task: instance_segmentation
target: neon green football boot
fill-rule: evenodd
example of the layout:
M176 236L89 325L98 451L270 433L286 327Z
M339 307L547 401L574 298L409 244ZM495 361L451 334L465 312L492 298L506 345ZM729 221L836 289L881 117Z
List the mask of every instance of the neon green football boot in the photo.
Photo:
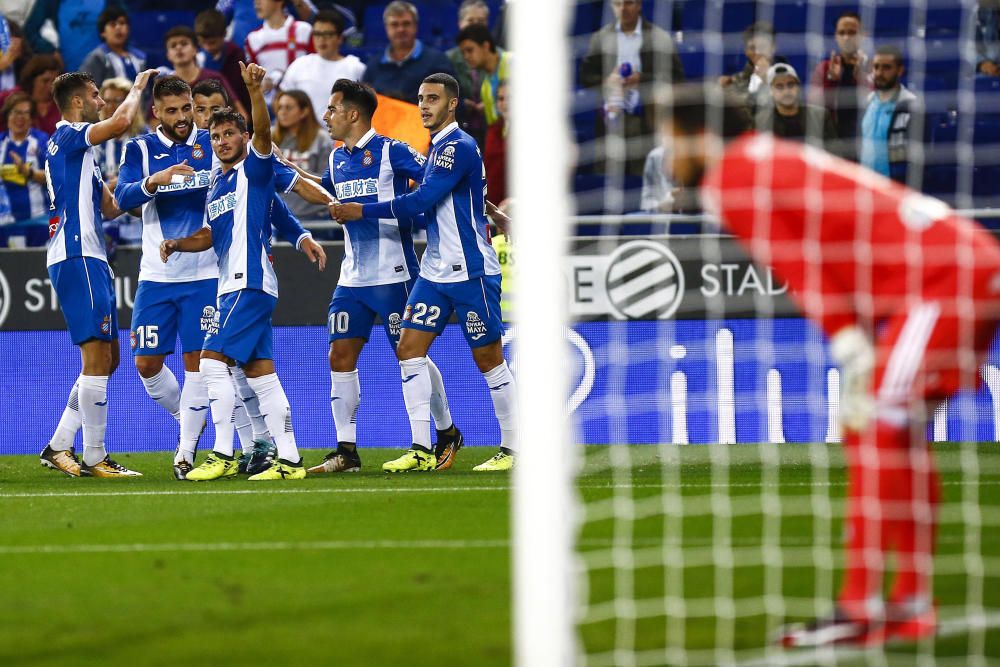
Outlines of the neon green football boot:
M473 470L480 472L500 472L509 471L514 467L515 459L514 455L501 450L496 454L485 462L474 467Z
M436 467L436 456L431 452L421 449L411 448L398 458L384 463L382 467L382 471L394 473L414 471L434 471Z
M307 472L301 460L297 463L292 463L284 459L279 458L265 470L249 477L248 481L301 480L307 476Z
M185 480L196 481L206 481L236 476L238 472L238 461L234 456L226 457L213 451L208 456L203 463L186 474Z

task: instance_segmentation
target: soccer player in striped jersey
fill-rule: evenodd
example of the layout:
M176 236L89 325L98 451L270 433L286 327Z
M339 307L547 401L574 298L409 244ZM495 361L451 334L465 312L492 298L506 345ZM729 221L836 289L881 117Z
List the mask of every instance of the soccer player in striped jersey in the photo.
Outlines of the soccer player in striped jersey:
M700 88L675 90L665 107L673 177L686 188L701 184L701 201L743 244L755 261L772 267L789 284L796 303L830 338L830 354L841 370L841 416L848 473L845 570L838 597L830 615L782 629L779 639L785 646L870 645L896 639L919 639L935 633L937 618L931 583L934 537L940 485L927 440L926 420L937 404L961 388L974 388L979 380L978 370L1000 321L1000 246L990 233L940 202L814 147L778 139L768 134L744 134L749 124L741 103ZM897 571L886 599L883 584L890 561Z
M357 449L356 418L361 396L357 362L378 314L392 346L399 342L400 326L408 297L419 271L411 234L412 220L362 219L345 226L345 255L328 314L331 406L339 445L309 473L359 471L362 464ZM377 134L371 124L378 103L374 90L366 84L341 78L334 84L324 118L332 138L345 144L331 153L328 168L321 179L298 170L306 177L318 180L341 201L374 202L391 199L409 190L409 181L422 179L426 159L406 144ZM430 359L426 360L431 384L430 411L437 429L436 469L449 469L464 440L453 423L440 371Z
M77 72L60 75L53 84L53 97L63 116L47 146L46 179L52 204L51 239L47 254L47 262L51 283L56 292L73 343L81 348L82 368L54 436L41 454L42 464L73 476L119 478L141 475L114 462L107 453L104 442L108 411L107 384L119 361L117 311L112 272L108 264L103 231L103 219L116 217L121 214L97 167L93 147L126 132L139 108L142 91L156 72L147 70L138 75L125 100L110 118L98 122L99 113L104 104L96 84L88 74ZM84 448L82 465L72 452L72 443L82 423Z
M277 301L277 280L270 260L270 237L275 175L272 160L270 122L261 86L266 70L254 64L240 66L251 97L254 135L251 143L244 118L230 109L218 111L211 118L209 131L213 149L223 168L209 191L205 227L186 238L163 240L159 252L164 263L174 252L200 252L214 246L219 264L218 307L204 343L200 365L208 390L217 439L211 455L199 466L187 474L188 480L201 481L237 475L238 463L233 454L233 424L231 420L237 396L228 369L233 361L242 367L259 402L261 413L277 446L278 458L268 469L250 477L250 481L301 479L307 475L296 445L288 401L274 368L271 316Z
M473 469L479 471L500 471L512 469L517 444L515 383L502 352L503 325L500 309L501 270L496 253L490 243L486 212L484 164L474 139L459 128L455 118L459 92L457 81L448 74L435 74L425 78L418 91L418 102L424 126L430 130L432 146L421 184L415 191L384 201L361 204L353 202L331 205L334 218L342 222L388 218L407 219L423 214L427 222L428 244L422 258L419 276L407 302L397 354L400 361L404 397L411 424L414 445L404 455L383 465L386 472L434 469L437 460L430 446L429 415L431 388L427 354L435 338L442 332L452 313L456 313L476 363L488 385L501 432L500 450L491 458Z

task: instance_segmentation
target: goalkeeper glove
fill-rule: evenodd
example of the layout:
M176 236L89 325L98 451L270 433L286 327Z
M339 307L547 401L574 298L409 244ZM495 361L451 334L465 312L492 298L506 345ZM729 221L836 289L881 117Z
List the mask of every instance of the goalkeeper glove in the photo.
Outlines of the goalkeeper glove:
M838 331L831 339L831 355L840 368L841 373L840 388L840 420L843 427L859 432L865 430L875 413L875 399L871 392L872 377L875 364L875 352L871 341L862 329L856 326L849 326Z

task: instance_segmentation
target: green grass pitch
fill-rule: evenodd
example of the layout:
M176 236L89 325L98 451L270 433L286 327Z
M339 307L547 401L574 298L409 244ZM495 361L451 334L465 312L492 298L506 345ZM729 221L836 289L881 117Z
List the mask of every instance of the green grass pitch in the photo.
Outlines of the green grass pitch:
M70 479L39 467L36 457L0 457L0 665L257 665L506 665L512 662L509 476L470 472L491 450L463 449L453 471L384 476L379 465L399 453L388 449L364 450L362 474L313 476L302 482L253 485L242 479L198 484L173 481L167 453L120 455L118 460L147 474L136 480ZM716 644L733 644L737 663L758 664L772 623L763 611L743 617L769 590L787 596L787 615L796 618L836 580L828 571L818 574L806 561L825 550L838 560L844 472L836 446L740 446L730 447L587 447L578 487L589 513L580 531L580 554L590 566L585 577L591 616L580 625L580 638L593 664L617 664L614 648L634 650L640 664L670 664L668 646L710 660ZM962 624L970 578L953 572L974 535L984 564L983 606L996 612L1000 599L1000 445L936 445L945 488L938 554L950 571L935 578L935 594L949 629L929 650L945 662L978 652L1000 662L1000 630L993 615L986 631L970 633ZM732 590L739 619L697 614L707 601ZM631 568L614 570L603 565L616 546L636 556ZM903 645L887 650L887 664L914 664L916 647ZM830 498L831 521L816 524L811 500ZM685 622L663 606L664 595L689 603ZM601 617L625 595L636 603L625 616ZM785 561L777 567L761 544L777 540ZM713 548L733 555L732 565L713 562ZM864 654L846 653L838 664L863 664ZM984 529L968 530L977 512ZM308 451L307 464L318 460L322 452ZM828 546L813 543L821 532Z

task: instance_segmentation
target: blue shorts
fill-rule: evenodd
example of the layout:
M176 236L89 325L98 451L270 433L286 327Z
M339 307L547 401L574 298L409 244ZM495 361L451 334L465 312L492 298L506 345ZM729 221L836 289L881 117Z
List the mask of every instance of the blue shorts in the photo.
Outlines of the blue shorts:
M80 345L92 339L110 341L118 339L118 323L116 299L114 289L113 275L107 262L91 257L74 257L50 266L48 270L51 283L57 295L73 344Z
M456 314L471 348L483 347L500 339L503 333L503 325L500 305L501 275L489 275L455 283L437 283L419 276L412 290L403 315L402 327L441 334L453 311Z
M196 281L172 283L141 281L136 292L131 324L131 347L134 356L171 354L174 350L176 337L180 335L182 353L201 351L206 333L214 320L218 282L215 278Z
M213 323L209 328L202 349L219 353L236 360L241 366L255 359L273 359L272 314L278 299L261 290L244 289L224 294L219 296Z
M328 328L330 341L352 338L361 338L367 341L370 335L376 314L380 317L387 336L394 347L398 344L403 313L414 281L412 280L392 284L360 287L337 286L335 290L328 311Z

